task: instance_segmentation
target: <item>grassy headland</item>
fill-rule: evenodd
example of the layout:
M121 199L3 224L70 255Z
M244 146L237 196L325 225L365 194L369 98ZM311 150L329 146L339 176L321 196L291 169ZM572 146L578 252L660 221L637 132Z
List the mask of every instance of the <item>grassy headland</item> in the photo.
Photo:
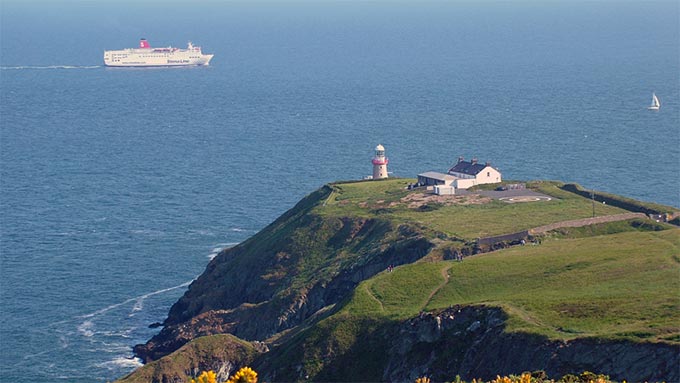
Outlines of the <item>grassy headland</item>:
M407 197L426 193L423 189L408 191L405 186L416 181L411 179L388 179L375 182L360 182L337 184L333 185L334 191L324 204L315 208L318 214L324 216L356 216L365 217L380 216L402 223L409 222L425 226L432 230L463 239L471 240L476 238L511 233L556 222L591 217L593 213L592 201L577 194L560 189L561 183L555 182L533 182L528 186L553 198L549 201L511 204L489 198L463 195L450 198L451 203L431 202L424 201L420 203ZM598 202L595 206L595 216L619 214L628 211Z
M498 307L506 313L505 331L543 336L548 339L565 341L583 338L680 344L680 228L647 220L635 219L559 230L545 234L540 245L519 246L466 258L463 262L426 259L383 272L361 283L338 312L305 331L288 345L289 355L282 354L282 361L302 363L306 372L323 379L380 380L382 375L366 375L366 371L378 372L384 364L385 334L398 324L423 312L434 312L453 306L473 306ZM408 191L403 188L415 180L393 179L384 181L335 184L331 195L313 211L323 217L354 216L387 219L404 224L417 224L436 237L438 231L467 241L485 235L511 233L554 222L592 217L593 200L562 189L560 182L537 182L528 184L532 189L553 197L550 201L510 204L494 200L482 200L467 196L459 197L454 204L438 204L431 210L408 204L408 196L423 190ZM351 376L353 370L328 365L325 349L344 356L349 360L362 360L370 365L356 370L365 372L360 378ZM619 214L628 211L600 203L595 203L595 216Z
M558 229L541 235L541 242L466 257L462 262L445 260L453 248L473 254L476 238L514 233L549 224L592 217L627 213L631 210L597 202L557 181L529 182L526 187L551 198L533 202L509 203L479 194L435 197L421 189L406 190L412 179L389 179L380 181L335 183L319 189L249 240L219 255L174 308L163 332L151 342L150 354L161 344L171 348L197 336L210 334L214 326L248 339L268 340L272 350L255 357L255 367L273 380L371 381L401 379L410 371L389 375L390 363L405 364L398 356L408 354L414 370L437 369L443 378L452 369L478 370L464 365L471 360L464 350L476 344L468 328L473 319L500 318L483 310L467 315L472 319L452 335L459 349L453 350L442 340L435 344L417 343L398 348L392 339L410 328L399 327L427 312L440 314L453 307L489 308L503 313L502 334L520 334L520 338L542 348L547 343L594 339L631 344L661 344L671 348L680 345L680 228L644 218ZM620 206L633 206L636 211L678 212L675 208L607 196L610 201L623 201ZM594 345L594 360L612 351ZM570 360L553 371L580 365ZM647 350L630 357L644 360ZM627 373L627 361L617 371ZM436 368L426 360L439 360ZM519 341L504 338L511 345ZM528 356L525 365L535 363ZM398 266L389 272L386 265Z

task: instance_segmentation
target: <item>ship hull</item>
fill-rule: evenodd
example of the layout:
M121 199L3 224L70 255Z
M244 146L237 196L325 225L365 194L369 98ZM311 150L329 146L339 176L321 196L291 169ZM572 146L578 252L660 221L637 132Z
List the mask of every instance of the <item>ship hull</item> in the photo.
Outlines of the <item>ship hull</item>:
M168 48L145 48L104 51L104 64L109 67L165 67L188 66L208 66L214 54L203 54L199 47L195 47L190 43L188 49Z
M133 54L132 56L122 57L116 60L104 60L104 64L109 67L159 67L168 66L166 67L175 66L205 66L209 65L211 58L212 60L213 55L203 55L199 58L180 58L172 57L158 58L152 59L135 57Z

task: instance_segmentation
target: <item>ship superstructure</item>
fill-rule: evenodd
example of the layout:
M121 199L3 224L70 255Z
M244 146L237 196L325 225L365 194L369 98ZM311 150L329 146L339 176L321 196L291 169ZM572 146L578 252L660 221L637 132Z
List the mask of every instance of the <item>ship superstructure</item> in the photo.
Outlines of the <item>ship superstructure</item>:
M161 48L152 48L146 39L141 39L139 48L129 48L121 50L104 51L104 62L106 66L119 67L136 67L159 66L187 66L208 65L214 54L202 54L201 47L195 46L189 41L187 49L182 49L173 47Z

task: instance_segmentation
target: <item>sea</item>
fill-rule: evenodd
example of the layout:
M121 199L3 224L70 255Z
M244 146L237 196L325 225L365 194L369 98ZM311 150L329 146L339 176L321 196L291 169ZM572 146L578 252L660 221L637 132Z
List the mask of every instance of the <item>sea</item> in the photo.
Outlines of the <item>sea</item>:
M375 145L384 144L392 177L414 177L423 171L445 171L461 156L492 162L508 180L546 179L576 182L585 187L680 208L680 13L677 1L254 1L33 1L2 0L0 11L0 381L111 382L141 365L131 351L160 330L148 326L164 320L170 307L219 251L249 238L312 191L334 180L358 180L371 173ZM208 67L176 68L104 68L102 51L136 46L142 36L155 47L184 46L190 40L215 56ZM654 91L661 101L660 111L647 110Z

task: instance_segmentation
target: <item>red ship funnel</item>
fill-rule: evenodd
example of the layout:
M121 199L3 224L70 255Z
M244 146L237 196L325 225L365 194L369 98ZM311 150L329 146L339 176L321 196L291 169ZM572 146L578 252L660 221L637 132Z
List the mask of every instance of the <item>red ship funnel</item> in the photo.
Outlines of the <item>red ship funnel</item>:
M143 38L141 39L140 40L140 48L150 48L150 46L147 40Z

